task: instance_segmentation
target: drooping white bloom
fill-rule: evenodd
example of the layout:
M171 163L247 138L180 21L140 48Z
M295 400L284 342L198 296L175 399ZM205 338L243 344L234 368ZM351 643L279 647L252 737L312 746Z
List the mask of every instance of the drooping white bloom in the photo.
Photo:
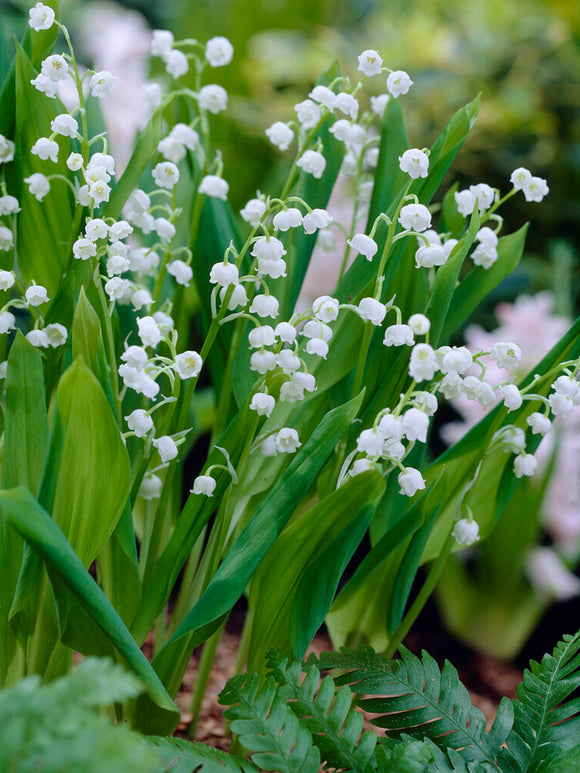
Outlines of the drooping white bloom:
M500 368L511 370L518 367L521 357L521 348L515 343L500 342L493 345L490 351L490 355Z
M313 392L317 390L315 378L312 374L301 371L297 371L292 376L292 384L300 390L304 390L309 392Z
M172 78L177 79L186 74L189 70L189 63L186 55L181 51L177 49L172 49L167 55L162 58L165 64L166 71Z
M279 311L279 302L273 295L256 295L253 300L250 306L250 313L254 313L263 318L268 317L277 318Z
M14 285L15 281L15 276L12 271L0 270L0 290L3 291L10 289Z
M443 374L456 373L462 375L470 368L473 363L472 353L466 347L449 347L442 356L441 361L440 369Z
M424 412L427 416L431 416L437 411L438 405L437 397L431 392L422 391L415 395L413 399L414 404Z
M239 306L246 306L248 302L247 292L243 284L235 285L228 303L228 310L234 310ZM227 289L226 287L222 287L220 291L220 299L223 304L226 295Z
M67 113L57 115L51 122L51 131L63 136L67 136L73 138L77 137L78 129L78 123L75 118Z
M9 195L0 196L0 216L8 216L20 212L21 208L18 200L16 197Z
M162 481L160 477L152 473L148 473L144 477L139 490L139 496L146 500L150 500L158 498L161 496L162 485Z
M425 413L417 408L409 408L401 417L404 434L407 439L411 441L416 440L425 443L429 424L429 418Z
M93 240L88 238L78 238L73 244L72 251L73 249L73 257L80 260L87 260L97 255L97 249Z
M50 80L56 83L57 82L66 79L68 72L68 63L62 55L55 54L47 57L41 64L41 74Z
M187 379L199 376L199 374L203 365L203 360L198 352L191 350L184 351L176 356L174 369L182 379Z
M201 88L199 94L198 99L199 107L213 114L217 114L223 111L227 108L228 100L228 94L224 88L216 84L209 84Z
M472 214L475 203L475 197L469 189L454 192L454 198L459 214L466 217Z
M244 220L254 227L258 225L266 210L266 203L257 198L255 198L248 201L245 206L240 212L241 215Z
M157 150L165 159L174 163L177 164L186 156L186 149L184 145L176 139L170 136L167 136L158 143Z
M55 13L53 9L38 1L34 7L29 10L29 26L36 31L45 30L49 29L55 21Z
M525 476L531 476L535 473L537 466L537 460L534 455L525 453L517 455L514 460L514 473L517 478L521 478Z
M275 369L277 364L276 356L272 351L266 350L254 351L250 357L250 369L255 371L263 375L269 371Z
M93 200L93 203L97 206L103 202L108 202L111 189L109 185L101 180L97 180L88 186L88 197Z
M419 204L410 204L402 207L399 218L399 222L405 230L413 230L420 232L427 230L431 225L431 214L426 206Z
M391 96L396 98L407 93L413 84L413 82L408 74L404 71L394 71L389 74L387 78L387 89Z
M275 401L274 397L266 393L258 392L253 395L253 396L249 406L251 410L255 410L258 415L270 416L275 406Z
M490 384L481 380L474 376L468 376L464 378L460 388L462 394L466 395L467 399L476 401L484 407L489 407L495 403L495 395L493 389Z
M106 238L109 234L109 227L105 221L101 218L93 218L86 223L85 230L85 237L93 242Z
M404 472L400 472L398 476L398 482L400 486L400 490L399 493L411 497L419 490L425 489L426 482L425 481L419 470L408 466Z
M185 123L177 123L171 130L169 136L172 139L178 142L190 150L194 150L199 143L199 135L195 130Z
M540 412L534 412L526 419L527 423L531 428L533 433L536 434L546 435L552 429L552 424L549 418Z
M15 325L15 317L12 313L8 311L0 312L0 334L5 334L10 330L14 329Z
M340 92L335 96L334 107L350 117L352 121L356 118L359 108L359 103L352 95L345 92Z
M107 274L109 277L118 276L128 271L131 267L131 261L126 257L122 255L112 255L107 259L106 266Z
M177 259L168 264L167 268L167 272L173 276L178 284L188 287L193 276L193 271L190 266L180 259Z
M312 338L307 341L305 348L306 352L310 354L322 357L324 359L326 359L329 349L328 343L321 338Z
M315 179L320 179L322 176L326 167L326 158L320 153L313 150L306 150L296 163L304 172L312 174Z
M510 181L516 190L522 190L525 188L532 178L531 172L527 169L523 167L519 167L513 171L510 177Z
M158 235L162 241L169 242L175 237L176 231L175 225L165 218L161 217L155 219L153 229Z
M26 301L29 306L39 306L49 301L47 290L43 285L32 285L25 290L25 297Z
M148 82L143 85L142 91L144 108L146 115L151 115L154 111L161 103L163 99L163 92L160 84L156 82Z
M328 323L334 321L338 318L339 310L339 300L330 296L324 295L325 296L320 296L313 301L312 307L314 316L324 323Z
M116 81L116 77L107 71L100 71L91 76L89 83L92 97L103 98L109 95L115 87Z
M151 51L152 55L164 58L172 50L174 42L174 36L169 30L154 30L152 34Z
M44 332L46 333L50 346L54 348L65 344L68 336L68 332L65 326L59 323L53 323L48 325L44 328Z
M57 93L57 82L52 80L40 72L36 77L29 82L40 92L45 94L48 98L55 98Z
M357 252L365 256L370 262L378 250L378 245L372 238L364 234L360 233L361 234L356 234L349 240L346 242Z
M312 234L318 229L326 228L333 220L333 218L327 210L320 208L315 208L304 216L302 224L306 234Z
M549 395L548 400L552 413L556 416L566 416L571 412L574 407L574 401L568 396L558 392L554 392Z
M296 328L288 322L280 322L275 329L275 334L282 342L287 343L292 343L296 340L297 334Z
M286 374L290 375L299 369L301 364L300 359L291 349L282 349L277 356L277 364Z
M277 121L264 131L271 143L283 151L287 150L294 137L294 131L284 123Z
M370 428L362 431L357 439L357 449L360 453L364 453L370 457L376 457L382 454L385 437L382 432L375 428Z
M405 345L412 346L414 343L414 337L413 332L410 326L406 324L395 324L386 328L383 340L383 344L386 346L401 346Z
M222 36L217 36L207 40L205 51L205 57L211 67L221 67L229 64L233 57L234 49L230 41L226 38Z
M206 475L199 475L194 481L193 487L190 492L197 495L202 495L210 497L212 496L215 490L217 483L213 477Z
M303 328L302 333L305 337L313 339L319 338L326 342L332 338L332 329L320 319L315 319L307 321Z
M13 160L15 151L15 145L12 141L7 139L5 136L0 134L0 163L7 163Z
M4 226L0 226L0 251L7 251L11 249L14 241L14 237L12 231L8 228Z
M57 142L41 136L34 144L31 149L31 153L38 156L42 160L50 160L54 163L58 163L58 157L59 147Z
M169 436L162 436L153 440L153 444L158 450L162 463L165 463L170 461L177 457L178 453L178 449L174 440Z
M353 124L345 119L339 119L331 126L329 130L337 140L344 142L347 146L361 143L364 139L365 131L357 124Z
M402 419L389 413L387 413L381 417L378 425L378 429L385 439L398 441L402 439L404 434L404 429Z
M371 106L372 111L379 117L382 118L387 105L390 98L389 94L384 93L370 98Z
M269 325L257 325L248 333L248 340L250 348L261 348L265 346L271 346L275 343L276 335L274 329Z
M379 53L375 50L365 50L358 56L358 66L357 70L363 72L368 78L376 74L380 73L383 61Z
M137 370L143 370L149 361L149 356L145 349L142 346L132 345L127 347L121 356L121 360L127 364L128 366Z
M301 226L303 221L303 216L299 209L291 206L290 208L282 210L273 217L272 223L275 228L281 231L288 231L289 229Z
M239 271L235 264L231 263L225 263L222 261L213 265L210 271L209 281L213 284L217 284L222 287L226 287L231 284L238 285L239 277Z
M108 175L115 176L115 160L112 155L99 152L92 153L92 155L87 166L87 172L93 169L100 170L104 169ZM108 182L108 178L99 178L104 179Z
M176 165L171 162L160 162L154 168L152 174L154 180L157 186L171 190L176 185L179 180L179 171Z
M298 433L295 429L284 427L276 433L275 440L276 446L279 452L288 453L293 453L302 445L299 439Z
M430 330L431 324L430 320L424 315L420 313L415 313L409 318L408 323L409 326L415 335L424 335Z
M141 318L137 319L138 329L138 333L144 346L148 346L155 348L159 343L162 337L162 332L152 316L146 316Z
M548 547L535 547L528 553L525 563L525 569L528 576L533 585L543 598L549 601L553 600L562 601L570 599L580 594L580 579L568 569L556 551Z
M283 243L275 237L270 237L262 236L255 239L251 252L252 255L260 260L269 261L273 261L281 259L286 253Z
M482 243L477 246L473 251L470 256L474 264L488 270L496 261L498 257L497 249L493 247L489 247Z
M488 185L484 183L478 183L480 184L470 186L468 191L473 195L474 199L477 198L478 204L478 208L480 212L487 210L493 203L495 199L495 191Z
M533 176L525 185L522 189L527 202L541 202L545 196L549 193L549 188L545 179Z
M441 245L430 245L428 246L424 244L418 248L415 254L416 267L418 268L422 267L429 268L444 265L448 258L448 254Z
M432 347L427 344L417 344L412 348L409 366L409 374L415 381L419 382L432 379L437 369L437 362L435 353Z
M153 299L148 289L141 288L134 292L131 296L131 303L134 309L137 311L141 310L144 306L149 306L153 303Z
M373 325L378 326L382 324L387 312L386 306L379 301L371 297L366 297L361 300L357 308L358 315L365 321L370 321Z
M316 103L309 99L307 99L294 106L299 121L305 130L315 127L321 119L321 109Z
M323 105L332 111L335 105L336 95L334 91L326 86L322 85L316 85L308 96L313 100Z
M134 432L137 437L145 437L154 426L153 418L143 409L136 409L127 416L124 417L130 430Z
M398 158L400 170L409 175L412 179L423 178L427 177L429 172L429 158L426 153L418 149L408 149Z
M479 532L479 527L476 521L463 518L456 522L452 534L459 545L464 545L469 546L478 541L480 537Z
M45 331L43 330L36 329L30 331L26 334L26 338L33 346L38 347L46 348L50 345Z
M577 405L580 400L580 384L576 379L566 375L562 375L557 378L551 386L555 391L568 397Z
M517 386L513 384L508 384L499 386L499 394L503 397L505 406L510 410L508 411L516 410L521 407L523 400L522 396Z

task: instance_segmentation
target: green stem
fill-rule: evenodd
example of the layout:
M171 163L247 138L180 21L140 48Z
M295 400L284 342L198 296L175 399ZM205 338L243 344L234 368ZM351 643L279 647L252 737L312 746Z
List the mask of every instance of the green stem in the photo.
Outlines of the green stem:
M187 733L190 738L194 738L195 736L200 716L202 704L210 677L218 646L225 628L226 621L225 621L204 644L201 657L199 662L196 679L192 695L191 706L191 710L193 714L193 719L188 728Z
M392 658L402 640L406 635L417 618L435 587L444 569L448 557L455 542L451 530L436 560L432 564L424 583L420 590L418 595L396 630L383 654L387 658Z

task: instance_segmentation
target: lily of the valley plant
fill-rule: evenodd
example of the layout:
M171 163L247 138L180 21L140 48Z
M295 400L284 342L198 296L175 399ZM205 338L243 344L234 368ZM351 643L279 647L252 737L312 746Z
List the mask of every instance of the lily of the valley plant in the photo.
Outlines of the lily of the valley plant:
M192 651L205 644L193 701L197 714L219 635L235 603L246 593L249 607L238 669L263 672L265 653L273 648L300 659L324 619L336 645L364 640L391 657L436 583L450 552L489 535L522 477L536 470L535 447L556 418L580 403L578 323L519 384L512 380L522 352L508 339L476 352L449 343L482 300L514 269L523 253L525 229L505 234L500 210L514 194L539 203L549 188L528 169L516 169L500 192L481 181L440 195L437 189L476 119L478 99L459 110L429 148L424 137L408 141L401 105L413 85L408 73L388 68L376 50L360 54L355 82L330 68L292 114L267 127L265 136L291 160L277 190L259 192L237 213L230 208L228 179L235 178L212 143L212 128L229 97L216 80L235 54L226 38L176 41L168 31L154 31L151 54L162 59L172 82L140 134L128 165L120 176L95 115L123 74L80 70L68 34L50 6L37 2L0 98L1 311L4 433L0 503L0 683L9 685L34 672L51 679L72 669L73 652L119 658L145 683L146 694L122 709L139 730L170 734L180 717L173 701ZM432 459L427 440L439 404L460 395L495 410L444 454ZM295 306L315 247L330 250L343 238L337 287L298 312ZM328 203L335 183L353 188L351 223L336 222ZM354 573L340 582L351 557L368 532L371 548ZM490 355L505 375L498 385L486 381L486 357ZM63 84L73 84L78 104L67 110L57 94ZM414 603L408 604L411 586L422 564L430 567ZM140 648L153 628L154 658L149 664ZM367 110L366 82L379 84ZM193 69L192 86L179 83Z

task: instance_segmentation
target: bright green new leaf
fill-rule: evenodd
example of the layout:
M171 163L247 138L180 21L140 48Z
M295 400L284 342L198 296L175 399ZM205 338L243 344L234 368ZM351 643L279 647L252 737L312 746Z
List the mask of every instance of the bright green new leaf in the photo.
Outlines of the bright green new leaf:
M157 732L171 733L179 720L179 712L171 700L145 656L102 591L92 578L56 523L25 488L20 487L0 492L0 516L26 540L45 563L52 580L57 579L55 594L62 597L64 585L87 614L116 648L129 667L144 683L148 700L156 705L156 728ZM146 732L153 729L145 725L139 725L140 729Z

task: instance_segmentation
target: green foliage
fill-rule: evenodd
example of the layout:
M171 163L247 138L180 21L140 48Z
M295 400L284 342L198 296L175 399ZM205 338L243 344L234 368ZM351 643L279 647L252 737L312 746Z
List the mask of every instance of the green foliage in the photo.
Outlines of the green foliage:
M155 753L144 745L139 737L122 726L112 726L108 717L100 709L134 697L142 691L141 683L123 668L106 660L87 658L70 674L48 684L42 684L39 676L28 677L12 687L0 692L0 769L12 773L129 773L157 773L159 766Z
M252 773L259 770L253 764L245 760L198 742L192 742L177 738L143 736L142 740L154 751L156 756L161 762L160 766L155 769L155 773Z

